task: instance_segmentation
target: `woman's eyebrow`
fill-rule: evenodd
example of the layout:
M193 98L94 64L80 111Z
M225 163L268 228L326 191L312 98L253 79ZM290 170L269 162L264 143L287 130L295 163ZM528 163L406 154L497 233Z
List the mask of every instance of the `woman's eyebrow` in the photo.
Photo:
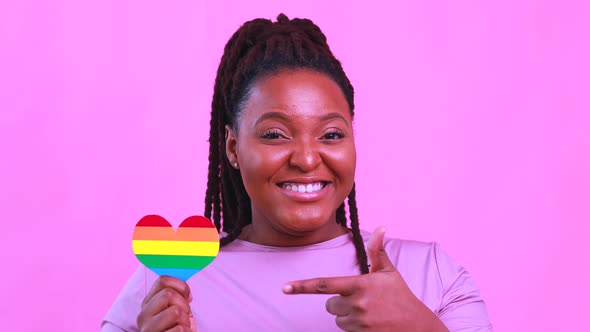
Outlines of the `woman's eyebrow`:
M287 120L285 121L291 120L291 117L284 113L280 112L267 112L260 116L256 121L254 125L257 126L257 125L265 120L270 119L278 119Z
M256 126L260 123L268 119L279 119L283 120L288 121L292 119L292 117L282 112L267 112L259 117L256 121L254 125ZM342 114L335 112L331 112L318 117L319 122L323 122L335 119L341 120L348 125L350 125L346 119Z
M335 119L338 119L344 121L348 126L349 124L347 120L342 114L336 112L332 112L327 114L326 114L319 117L320 122L323 122Z

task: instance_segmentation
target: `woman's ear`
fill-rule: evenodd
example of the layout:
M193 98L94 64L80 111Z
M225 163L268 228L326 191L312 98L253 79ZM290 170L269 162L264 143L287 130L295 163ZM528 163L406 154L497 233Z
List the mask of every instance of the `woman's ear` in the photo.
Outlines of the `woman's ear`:
M230 163L235 169L239 169L238 157L237 148L237 134L232 125L225 125L225 137L226 155Z

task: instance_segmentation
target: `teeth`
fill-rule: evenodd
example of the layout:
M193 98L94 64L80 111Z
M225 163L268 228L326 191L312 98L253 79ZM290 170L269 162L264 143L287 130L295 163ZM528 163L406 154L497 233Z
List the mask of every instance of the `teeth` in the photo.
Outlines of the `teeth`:
M286 183L282 185L283 188L294 192L306 193L310 193L321 190L323 187L322 183L318 182L319 183L307 184L302 184Z

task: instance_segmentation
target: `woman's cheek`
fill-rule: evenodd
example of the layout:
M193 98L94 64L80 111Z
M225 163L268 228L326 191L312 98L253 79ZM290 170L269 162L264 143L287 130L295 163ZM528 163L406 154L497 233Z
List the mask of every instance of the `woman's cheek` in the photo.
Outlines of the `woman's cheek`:
M352 146L346 146L345 148L336 150L327 150L324 154L325 156L324 161L328 167L334 170L339 176L354 177L355 170L356 166L356 151L353 144Z

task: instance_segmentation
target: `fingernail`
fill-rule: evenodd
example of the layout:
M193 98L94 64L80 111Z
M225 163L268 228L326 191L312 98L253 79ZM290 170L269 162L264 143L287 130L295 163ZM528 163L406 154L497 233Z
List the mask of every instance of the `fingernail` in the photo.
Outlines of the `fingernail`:
M289 284L285 284L287 285L283 286L283 292L288 294L289 293L293 293L293 286Z

